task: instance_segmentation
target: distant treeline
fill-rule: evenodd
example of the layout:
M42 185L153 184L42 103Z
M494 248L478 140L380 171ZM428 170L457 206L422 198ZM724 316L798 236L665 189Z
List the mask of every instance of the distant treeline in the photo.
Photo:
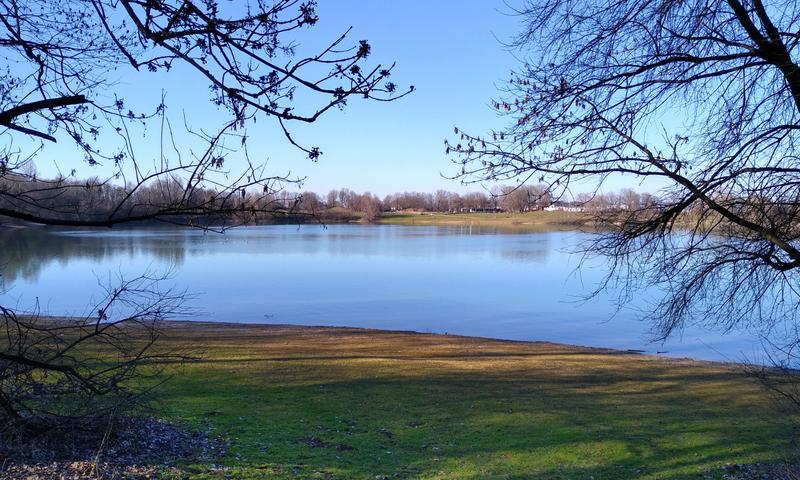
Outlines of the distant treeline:
M165 219L183 223L205 222L250 223L263 223L321 218L326 221L376 221L383 213L408 211L452 213L489 212L522 212L542 210L596 211L633 210L656 204L655 197L626 189L611 194L581 194L569 201L553 197L544 185L501 186L489 191L479 191L463 194L441 190L432 193L420 192L392 193L381 198L371 193L359 193L346 188L332 190L324 194L309 191L298 193L282 190L277 192L244 190L223 192L198 188L188 189L178 178L163 179L133 188L92 179L81 181L65 178L45 180L32 176L8 175L0 177L0 209L22 213L32 221L43 219L103 221L110 218Z
M372 219L386 212L418 211L423 212L458 213L481 212L509 212L518 213L542 210L563 210L597 212L603 211L636 210L657 205L656 197L647 193L639 193L629 188L607 194L593 193L580 194L569 200L554 198L544 185L499 186L491 191L481 191L462 194L438 189L435 193L417 192L406 192L389 194L382 198L370 193L358 193L346 188L332 190L323 195L308 191L297 196L284 192L278 201L287 209L293 208L299 211L316 213L337 209L363 213L367 219Z
M265 218L282 209L282 204L269 195L240 189L218 190L203 188L187 188L181 178L161 177L146 183L120 185L94 178L79 180L69 177L59 177L52 179L42 179L33 174L21 174L4 172L0 177L0 216L40 223L52 223L62 225L95 223L99 226L107 226L132 219L136 221L153 221L157 220L192 224L196 222L219 223L246 223L260 215Z

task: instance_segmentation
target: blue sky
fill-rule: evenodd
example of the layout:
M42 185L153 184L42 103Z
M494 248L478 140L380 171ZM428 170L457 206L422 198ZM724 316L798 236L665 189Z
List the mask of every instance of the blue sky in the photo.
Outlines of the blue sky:
M352 26L347 46L366 38L373 47L368 65L397 63L391 79L403 90L414 84L416 92L395 102L385 103L352 98L344 111L331 110L313 124L291 124L292 136L305 146L318 146L324 153L318 163L311 162L303 152L288 144L276 122L262 118L248 129L251 157L255 163L267 163L267 174L306 178L300 189L325 193L331 189L347 187L358 192L370 191L380 196L399 191L433 191L440 189L462 192L480 190L480 185L464 186L448 177L459 171L444 154L443 139L452 138L454 125L465 131L480 134L505 127L505 120L488 107L498 88L521 62L502 45L520 30L520 19L509 14L510 7L501 0L461 1L452 0L391 2L360 0L319 0L317 25L292 36L301 52L316 53ZM167 73L136 72L129 68L118 69L113 91L95 93L110 104L118 94L136 111L149 111L166 95L169 117L179 132L184 117L193 128L211 130L229 116L209 102L208 83L195 72L179 67ZM75 167L77 177L107 176L110 169L90 166L81 160L82 154L67 137L55 145L49 145L37 156L36 165L41 175L52 176L59 170L66 174ZM139 164L152 165L159 156L158 125L150 125L147 137L133 136ZM643 191L649 189L617 178L606 184L605 191L628 185ZM187 137L178 135L181 151L198 144ZM238 0L230 0L232 8L239 8ZM591 185L577 188L591 190Z
M482 132L498 126L500 121L487 105L496 91L496 84L506 78L517 62L497 39L509 39L517 31L517 20L498 10L509 10L501 1L468 1L402 2L338 0L320 3L321 30L340 27L352 22L355 38L369 38L374 48L373 61L386 59L398 62L393 80L402 86L415 85L416 93L394 103L382 104L355 101L344 113L331 115L313 129L325 154L321 163L308 170L310 189L322 191L337 185L346 185L358 191L370 190L380 194L401 190L433 191L438 188L465 190L456 182L441 177L456 171L444 154L443 139L451 135L455 124L470 131Z
M397 62L392 79L402 89L414 84L416 92L396 102L388 103L352 99L345 111L331 111L311 126L295 125L292 132L303 144L319 146L324 154L318 163L309 162L304 153L288 145L274 122L260 121L247 132L253 140L251 152L258 160L268 160L270 173L288 173L307 178L303 188L323 193L333 188L347 187L357 191L371 191L379 195L406 190L433 191L440 188L457 191L477 190L479 186L463 187L457 182L441 177L457 171L444 154L443 142L456 125L468 131L483 132L503 125L488 106L497 86L518 63L498 39L510 39L518 29L518 19L507 15L508 7L498 0L464 1L449 0L400 2L356 0L320 0L318 10L320 22L297 39L303 48L314 48L314 42L330 42L352 25L350 45L367 38L373 47L369 61L386 65ZM207 86L199 77L175 70L168 74L133 73L120 69L115 92L124 97L128 105L156 105L163 89L173 123L180 123L184 113L194 127L213 124L223 113L207 102ZM78 176L103 175L103 168L93 168L80 161L81 155L66 137L56 145L48 145L36 161L40 174L48 176L56 172L56 164L65 174L76 166ZM141 158L156 157L157 133L152 132L136 145Z

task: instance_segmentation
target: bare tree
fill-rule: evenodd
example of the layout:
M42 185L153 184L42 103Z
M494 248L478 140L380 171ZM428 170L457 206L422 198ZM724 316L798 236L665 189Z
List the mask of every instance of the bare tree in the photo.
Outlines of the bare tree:
M433 203L432 207L433 211L440 212L444 212L448 211L450 203L450 199L453 194L441 189L434 192L433 197Z
M0 1L0 47L4 53L3 86L0 90L0 125L9 141L13 134L53 141L66 135L82 149L88 165L106 164L115 171L109 178L77 187L98 188L116 182L126 190L109 212L81 217L73 206L42 207L41 197L58 195L68 188L63 177L27 192L23 185L33 177L23 171L32 153L6 147L0 159L0 174L6 181L24 184L11 192L0 188L0 215L41 223L104 226L145 219L171 220L212 213L253 212L254 203L241 201L248 192L271 193L290 178L266 174L263 164L251 162L247 151L248 133L259 116L274 120L289 141L314 161L322 155L319 147L301 145L293 139L288 126L291 122L311 123L330 110L344 107L350 98L389 100L399 97L396 85L388 80L392 67L364 65L372 47L365 39L350 47L345 44L347 32L313 55L297 57L298 45L289 37L317 24L314 1L282 0L269 6L261 2L220 5L213 1L83 0L67 3L52 0ZM192 129L194 150L176 143L165 100L151 108L149 113L137 113L114 93L114 69L147 72L167 72L179 68L187 80L207 83L211 102L229 113L216 131ZM131 131L137 125L150 122L158 128L161 155L151 166L137 158ZM146 186L164 185L180 177L180 185L160 198L136 199L137 193ZM232 169L225 159L236 153L242 159ZM75 172L65 163L61 170Z
M297 39L318 22L315 1L285 0L218 3L212 0L0 0L0 134L5 140L0 147L0 216L39 224L102 227L147 220L198 226L249 222L278 208L289 209L300 200L280 198L282 184L297 180L286 175L272 175L248 151L252 131L268 121L313 162L322 155L319 147L300 144L291 134L291 123L312 123L330 111L343 108L351 98L386 101L404 96L389 79L393 66L367 65L372 46L365 40L350 42L348 31L315 52L304 53ZM47 320L24 316L2 307L3 338L0 342L0 424L36 423L43 418L77 418L87 411L104 412L96 403L111 393L117 399L126 397L126 382L149 356L159 320L178 312L178 298L153 286L124 283L90 318ZM219 123L192 128L189 118L178 122L168 112L168 91L157 104L143 107L131 104L117 92L118 71L125 71L138 81L154 72L181 76L183 82L208 86L209 101L221 110ZM58 140L73 141L84 158L61 158L56 162L62 173L55 178L40 178L32 164L44 144ZM140 143L156 143L158 154L151 162L136 155ZM75 171L82 166L112 173L80 181ZM111 367L92 360L98 348L116 360ZM129 312L117 317L110 315L127 304Z
M323 203L319 196L315 192L307 191L301 194L299 198L298 208L302 211L308 212L314 215L322 209Z
M355 210L363 213L362 221L371 223L377 220L380 216L382 209L380 198L369 192L367 192L361 195L357 195L355 198L356 201Z
M475 182L514 179L546 183L556 199L578 182L600 186L609 178L628 178L660 187L658 202L625 198L629 210L617 210L589 250L608 256L612 270L607 281L618 281L621 304L648 288L659 294L650 315L658 338L665 338L688 322L728 329L749 328L787 344L796 344L800 255L800 147L800 67L797 63L800 11L796 2L632 0L575 1L531 0L518 11L525 28L512 44L527 61L509 80L494 107L510 120L507 127L482 136L460 132L445 146L460 169L461 179Z
M529 185L524 184L515 186L501 186L497 195L502 209L509 212L523 212L533 210L540 210L550 205L551 201L550 195L546 186L540 185Z
M4 418L0 433L22 426L27 430L48 430L67 421L73 422L99 418L139 402L149 386L143 377L143 370L153 374L159 370L153 360L182 359L186 356L178 352L159 352L152 347L160 335L160 323L166 318L173 318L186 312L183 308L184 293L161 289L161 276L144 275L131 280L121 280L107 292L88 317L66 320L41 317L36 313L19 315L7 308L0 307L0 324L3 334L0 355L0 417ZM139 377L137 383L129 382L135 376Z
M498 196L500 207L507 212L523 212L528 210L531 203L528 190L525 185L519 186L502 186L499 190Z
M325 203L327 208L333 208L337 206L338 202L338 191L334 189L328 192L326 196L326 200Z
M485 209L490 207L492 202L488 195L484 192L473 192L465 194L462 198L464 206L467 210L478 210Z

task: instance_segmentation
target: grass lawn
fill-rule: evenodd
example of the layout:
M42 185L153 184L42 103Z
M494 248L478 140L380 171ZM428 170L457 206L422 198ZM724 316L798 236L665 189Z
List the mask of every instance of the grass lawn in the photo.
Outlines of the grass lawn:
M580 227L592 227L592 221L589 215L581 213L556 211L552 212L538 211L523 213L460 213L456 214L438 213L386 213L381 216L378 223L387 224L412 225L458 225L533 230L541 229L549 231L560 229L570 230Z
M728 463L778 462L790 457L790 418L773 411L758 385L729 366L543 343L508 342L462 337L349 329L205 324L171 324L167 330L167 346L203 346L203 360L183 366L163 388L160 410L165 418L209 425L235 439L218 471L207 465L183 465L192 478L429 479L613 479L716 478L719 472L706 473Z

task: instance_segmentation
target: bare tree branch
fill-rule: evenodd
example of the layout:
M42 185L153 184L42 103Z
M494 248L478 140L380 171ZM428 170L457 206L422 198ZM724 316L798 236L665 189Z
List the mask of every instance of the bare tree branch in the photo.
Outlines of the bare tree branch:
M561 198L578 182L600 192L609 179L646 180L660 189L657 201L631 205L599 215L607 227L585 251L607 256L612 272L600 286L617 288L621 306L646 290L657 293L651 304L655 338L665 338L689 322L725 329L742 328L762 333L778 331L777 325L796 325L800 306L800 106L800 68L796 62L800 11L793 2L629 0L582 1L530 0L516 11L524 23L524 31L510 44L526 62L513 74L492 107L510 122L506 127L481 136L458 131L444 146L460 170L453 176L467 183L521 178L549 185L552 198Z

